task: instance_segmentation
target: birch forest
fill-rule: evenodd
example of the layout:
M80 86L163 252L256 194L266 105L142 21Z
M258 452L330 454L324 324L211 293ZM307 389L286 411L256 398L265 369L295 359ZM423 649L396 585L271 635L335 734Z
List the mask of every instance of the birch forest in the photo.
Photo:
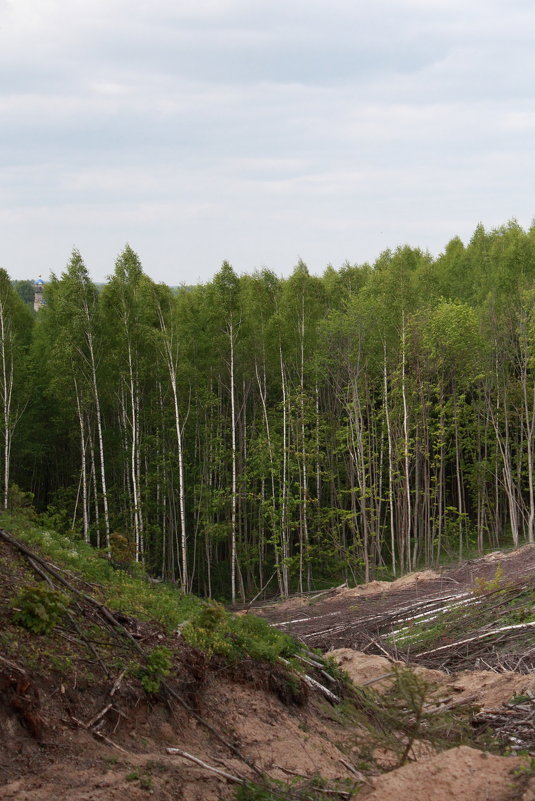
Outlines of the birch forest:
M225 261L210 283L176 289L151 281L130 245L120 254L104 287L96 287L78 250L45 284L45 306L36 313L5 270L0 271L0 397L1 501L5 508L28 499L64 533L90 542L105 555L118 544L153 575L201 595L231 600L248 600L262 591L274 595L393 576L488 549L535 541L535 225L526 231L514 221L492 231L477 227L468 245L454 237L438 258L411 246L383 252L374 264L346 265L314 277L301 261L285 279L266 269L240 276Z

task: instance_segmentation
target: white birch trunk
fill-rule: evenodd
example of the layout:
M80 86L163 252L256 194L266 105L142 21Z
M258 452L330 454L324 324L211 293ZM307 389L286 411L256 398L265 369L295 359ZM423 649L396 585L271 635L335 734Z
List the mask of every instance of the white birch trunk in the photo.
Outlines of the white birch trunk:
M533 442L535 427L535 382L531 391L531 410L530 407L530 400L528 386L528 377L529 353L525 348L526 352L522 354L522 388L524 420L526 432L526 439L528 479L529 511L527 525L527 537L530 544L534 544L535 524L535 499L533 453Z
M83 524L83 534L85 542L89 542L89 527L88 504L87 479L86 462L86 448L85 425L84 415L80 399L76 378L74 378L75 392L80 432L81 452L81 474L82 496Z
M228 328L230 345L230 383L231 417L232 467L231 531L231 589L232 603L236 602L236 568L237 552L236 541L237 535L236 530L237 508L237 463L236 440L236 420L235 397L234 360L234 354L235 334L233 322L231 321Z
M3 467L4 477L4 484L3 501L4 509L7 509L8 505L10 470L11 434L11 411L13 380L13 363L11 351L8 351L7 344L7 340L10 336L9 326L6 320L6 311L4 303L0 301L0 349L2 368L2 386L1 390L3 406L2 410L4 427L4 463Z
M392 434L390 420L388 394L386 344L384 346L384 362L383 366L384 388L384 403L388 445L388 476L389 498L390 526L391 559L393 575L396 576L396 554L395 531L393 479L393 451Z
M161 307L158 307L160 326L163 336L164 351L168 369L173 398L176 440L177 444L179 489L180 544L181 558L181 578L182 588L185 593L190 589L187 553L186 512L184 469L183 440L182 427L178 399L177 374L177 358L173 352L172 334L169 334L163 315Z
M289 581L288 560L290 553L288 532L287 531L287 496L288 490L287 486L288 458L287 453L288 449L287 436L287 401L286 382L282 352L282 345L279 346L282 396L283 400L283 459L282 482L281 513L282 564L283 596L287 597L289 593Z
M404 536L406 544L406 570L411 571L411 553L410 549L411 527L411 516L410 475L409 446L408 419L408 409L406 393L406 339L405 318L403 314L402 329L402 389L403 413L404 453L405 488L406 502L406 515Z
M89 331L88 338L90 357L92 387L95 405L97 428L97 432L99 447L100 475L103 501L106 544L106 548L109 553L110 545L110 529L108 499L105 464L102 427L102 418L96 371L96 366L92 335Z

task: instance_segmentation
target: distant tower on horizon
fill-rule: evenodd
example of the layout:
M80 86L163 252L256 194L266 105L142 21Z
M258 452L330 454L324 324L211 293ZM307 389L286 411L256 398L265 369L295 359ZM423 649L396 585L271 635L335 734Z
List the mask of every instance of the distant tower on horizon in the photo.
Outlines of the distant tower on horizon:
M37 312L41 309L44 304L43 292L43 288L45 283L40 275L34 284L34 311Z

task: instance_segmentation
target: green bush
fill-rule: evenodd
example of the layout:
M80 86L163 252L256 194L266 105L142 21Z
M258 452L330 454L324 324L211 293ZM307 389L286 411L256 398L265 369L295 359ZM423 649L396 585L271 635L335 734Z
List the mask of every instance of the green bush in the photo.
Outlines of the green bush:
M473 593L476 595L481 595L499 590L504 588L504 584L503 580L504 572L500 562L495 571L493 579L486 580L481 577L477 577L474 582Z
M30 492L23 491L17 484L14 483L10 485L8 492L8 509L22 512L29 517L35 517L33 506L34 495Z
M144 689L149 693L155 693L159 691L162 679L170 674L172 665L172 652L167 648L163 646L157 646L148 654L145 666L139 671L138 676Z
M43 585L25 587L13 598L12 605L14 612L13 619L18 624L37 634L49 633L65 612L69 601L68 597L57 591Z
M273 662L280 656L290 659L299 649L299 645L295 639L271 626L265 619L251 615L231 617L230 627L231 637L241 653L257 660Z
M290 658L299 650L299 645L293 638L272 627L265 619L250 615L235 616L228 613L219 604L211 603L205 605L198 614L191 619L182 630L183 636L188 643L206 654L210 657L215 654L225 657L230 661L234 662L249 658L259 661L275 662L279 656Z

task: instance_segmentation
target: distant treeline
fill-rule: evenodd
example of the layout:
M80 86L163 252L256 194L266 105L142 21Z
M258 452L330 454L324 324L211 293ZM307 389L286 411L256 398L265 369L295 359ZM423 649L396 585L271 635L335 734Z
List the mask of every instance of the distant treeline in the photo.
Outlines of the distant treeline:
M35 316L24 304L27 281L12 284L4 271L0 277L0 403L4 505L12 482L33 493L39 509L48 508L54 522L105 549L113 535L153 572L202 594L231 597L255 595L271 578L269 589L285 594L340 579L361 580L393 574L486 547L535 540L535 226L526 231L514 222L490 232L479 225L467 247L455 237L438 258L408 246L382 253L375 263L328 268L317 278L300 262L287 280L267 270L239 277L226 262L209 284L175 290L149 280L130 246L117 259L114 273L100 292L90 280L80 254L74 251L64 272L45 286L46 306Z

